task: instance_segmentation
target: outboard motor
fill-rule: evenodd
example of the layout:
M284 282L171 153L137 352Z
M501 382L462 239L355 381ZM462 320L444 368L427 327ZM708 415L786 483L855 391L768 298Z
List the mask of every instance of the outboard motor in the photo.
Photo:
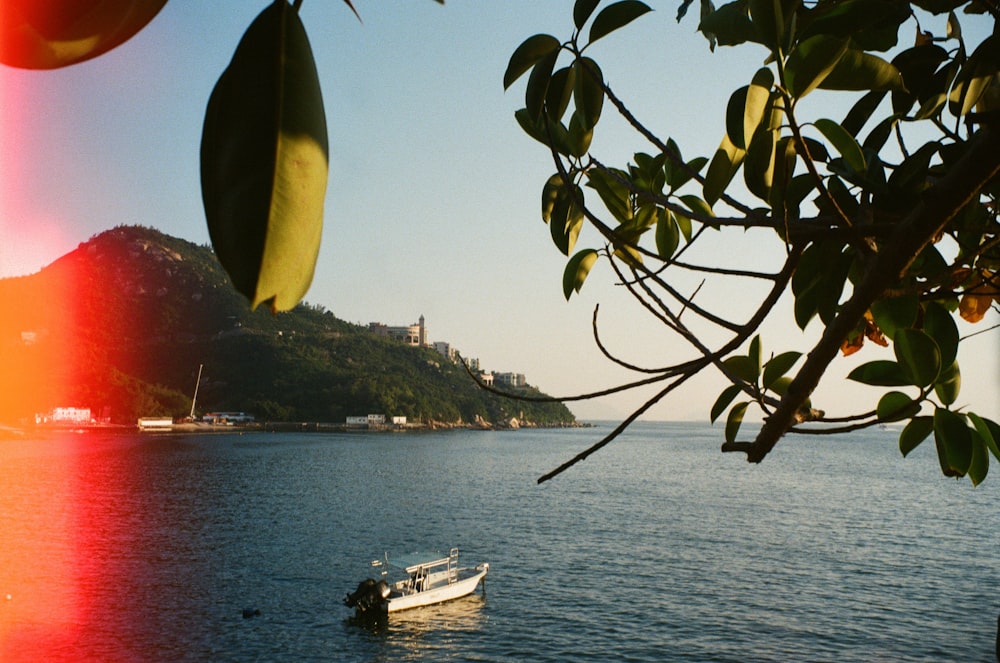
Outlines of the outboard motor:
M384 580L375 581L374 579L370 578L360 582L355 592L348 594L343 601L346 606L356 608L358 613L364 613L373 608L379 607L390 596L390 589L388 583Z

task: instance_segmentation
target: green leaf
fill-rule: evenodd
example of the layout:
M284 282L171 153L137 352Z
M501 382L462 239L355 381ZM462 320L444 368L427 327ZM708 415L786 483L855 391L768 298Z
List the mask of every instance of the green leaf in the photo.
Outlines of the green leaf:
M1000 428L990 420L984 419L974 413L968 412L967 416L982 439L984 443L989 449L997 460L1000 461Z
M549 225L550 229L550 234L557 247L564 255L568 255L572 252L583 223L584 215L582 207L578 201L582 199L582 191L575 185L572 190L568 190L564 187L560 188L553 204Z
M913 417L910 422L904 427L899 436L899 447L902 454L905 457L924 441L933 431L934 426L932 417L928 416Z
M740 402L733 406L728 415L725 430L725 438L727 443L734 442L741 426L749 402Z
M886 360L877 360L858 366L848 374L847 379L871 386L906 386L912 383L897 362Z
M871 312L875 323L886 336L892 339L898 330L911 327L915 324L919 310L919 300L914 294L900 297L879 300L874 302L871 307Z
M745 149L747 144L744 122L746 113L748 86L744 86L735 90L730 97L727 105L726 116L726 133L731 143L738 148Z
M942 364L947 366L956 360L959 341L959 332L953 316L944 306L936 302L929 302L924 306L923 331L929 335L936 343L941 353Z
M563 291L565 297L568 301L574 292L578 293L597 259L598 255L597 251L592 249L586 249L577 253L569 260L564 271L563 280Z
M565 67L552 74L546 94L545 106L548 117L555 121L560 121L568 108L569 102L573 95L576 73L572 67Z
M796 351L788 351L772 357L764 366L762 384L762 388L767 389L780 377L784 376L798 360L801 356L801 353Z
M553 70L560 51L554 50L541 58L532 68L525 91L525 107L531 118L537 118L541 116L548 92Z
M543 221L548 224L551 221L552 215L555 208L556 202L560 197L564 188L563 180L561 175L557 173L549 178L543 187L541 205L541 213Z
M713 36L720 45L729 46L737 45L749 41L759 41L758 34L747 13L747 4L745 0L739 0L722 5L716 10L706 15L703 15L698 29L709 39Z
M545 132L543 125L537 119L530 116L526 108L515 111L515 118L519 125L525 133L540 143L548 145L548 137Z
M774 179L776 150L778 139L778 132L761 128L754 135L746 154L744 165L744 181L751 193L767 203L770 199L770 194Z
M756 364L751 357L743 355L737 355L726 359L721 363L733 376L750 384L755 384L759 375L759 365Z
M739 385L730 385L721 393L711 408L710 420L713 424L721 414L741 391Z
M844 52L828 75L820 82L819 87L823 89L850 91L893 91L905 89L902 75L895 65L879 57L858 49L849 48Z
M578 60L574 65L577 71L573 93L577 111L580 115L583 126L589 129L595 127L601 115L604 100L603 75L597 63L591 59L585 57Z
M739 88L731 95L727 108L726 122L727 134L734 145L739 148L746 149L750 139L761 124L769 105L774 78L773 73L769 68L765 67L758 70L755 74L750 85Z
M936 343L928 335L921 331L912 329L899 329L894 337L894 349L897 360L902 366L904 371L914 385L922 388L931 385L937 378L941 370L941 355Z
M577 0L574 5L573 13L575 26L579 31L587 21L601 0Z
M793 379L787 376L782 376L775 379L767 388L771 391L780 396L784 396L786 393ZM811 407L809 398L802 405L807 408Z
M864 173L866 169L865 157L860 147L848 131L832 120L826 119L817 119L813 124L830 142L841 155L849 167L857 173Z
M252 309L267 301L273 311L290 310L302 299L311 282L320 244L328 167L328 145L326 121L319 79L306 32L296 12L286 2L271 3L250 25L209 98L201 141L201 181L203 202L213 249L238 290L250 299Z
M961 477L967 473L972 462L973 448L972 434L961 415L939 407L934 414L934 427L935 441L943 474L950 477Z
M706 202L710 205L714 205L726 190L746 155L745 150L739 148L734 145L727 135L722 140L710 164L704 181L703 192Z
M631 22L652 9L638 0L621 0L610 5L601 11L594 20L589 33L589 43L594 43L599 39Z
M694 195L684 195L679 197L680 199L694 214L706 217L713 217L715 216L710 206L702 199ZM689 234L685 236L691 239Z
M505 90L538 62L552 53L559 51L560 43L555 37L545 34L537 34L523 41L515 50L510 59L504 75L503 84Z
M957 399L961 385L961 377L958 363L953 361L950 365L943 369L934 383L934 389L935 393L944 405L952 405Z
M784 20L781 3L775 0L749 0L748 4L752 23L761 42L766 46L771 49L772 53L778 53L783 42Z
M581 114L575 111L571 117L567 134L567 147L571 156L579 158L583 156L588 152L593 136L593 126L587 127L581 119Z
M788 59L785 68L787 89L792 96L800 99L819 86L830 73L847 50L849 40L825 35L818 35L799 43Z
M904 393L896 391L890 391L883 395L878 402L876 409L876 415L878 420L882 422L890 422L910 418L916 415L920 410L920 405L915 401Z
M668 212L658 219L655 234L655 239L658 256L665 261L671 260L679 244L680 238L680 231L676 220L673 214Z
M759 335L755 335L750 344L748 351L748 358L751 364L754 368L754 379L761 374L761 343Z
M968 471L968 475L973 486L977 486L983 482L988 474L989 464L989 453L986 445L984 441L977 431L970 431L972 439L972 449L971 458Z
M587 171L587 185L595 190L608 210L618 222L623 223L631 220L633 213L629 198L629 191L625 184L611 174L617 175L624 179L628 179L625 172L613 169L610 173L593 168Z

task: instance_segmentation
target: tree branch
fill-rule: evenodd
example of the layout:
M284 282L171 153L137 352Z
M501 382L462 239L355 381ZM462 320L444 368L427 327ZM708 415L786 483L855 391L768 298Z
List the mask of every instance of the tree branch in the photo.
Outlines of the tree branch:
M861 320L866 312L885 290L896 283L915 258L969 202L977 198L985 185L1000 172L1000 133L991 126L985 126L972 140L965 154L940 181L926 191L920 204L905 217L881 251L874 257L867 272L807 358L804 364L790 384L778 407L766 420L752 445L729 445L723 449L746 451L748 462L759 463L770 452L784 433L793 425L796 413L816 387L825 371L838 352L842 342Z

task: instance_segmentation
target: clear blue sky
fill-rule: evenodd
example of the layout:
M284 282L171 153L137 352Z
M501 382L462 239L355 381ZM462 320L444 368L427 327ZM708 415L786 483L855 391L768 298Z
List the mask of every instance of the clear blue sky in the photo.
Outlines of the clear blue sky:
M305 0L302 14L318 64L330 129L331 163L323 241L314 283L306 299L353 323L410 324L425 315L431 339L446 341L490 370L520 372L546 392L562 395L597 389L634 378L601 358L591 339L590 320L595 303L600 303L605 341L626 360L660 366L690 356L677 339L665 333L616 286L607 268L597 268L579 296L566 304L560 288L564 259L552 244L539 215L540 188L553 169L545 151L519 130L512 113L523 104L523 83L504 93L501 80L509 55L526 36L545 31L564 39L572 28L571 2L449 0L443 7L430 0L392 2L354 0L365 23L361 24L341 1ZM198 155L202 119L208 96L246 27L268 2L206 2L171 0L153 22L129 43L96 60L54 72L28 72L0 67L0 154L0 277L34 272L92 236L119 224L143 224L198 243L208 243L199 190ZM708 49L692 15L678 26L673 1L599 44L594 53L612 87L663 137L674 136L687 157L713 152L723 133L725 104L732 90L746 83L763 61L762 49ZM999 416L997 333L978 338L965 353L963 398L986 415ZM870 406L877 392L842 380L853 365L885 355L871 350L835 364L813 403L833 414ZM705 374L652 411L649 419L703 419L724 382L719 375ZM783 303L783 315L764 330L765 351L809 350L817 330L802 334L790 323L790 302ZM605 162L622 166L634 151L650 149L629 133L600 129L594 147ZM646 397L642 393L570 406L583 418L621 417ZM738 261L749 255L766 262L780 247L762 238L739 236L718 246ZM744 292L730 288L704 296L717 303L742 300ZM584 231L579 247L597 239ZM960 322L962 333L978 331Z

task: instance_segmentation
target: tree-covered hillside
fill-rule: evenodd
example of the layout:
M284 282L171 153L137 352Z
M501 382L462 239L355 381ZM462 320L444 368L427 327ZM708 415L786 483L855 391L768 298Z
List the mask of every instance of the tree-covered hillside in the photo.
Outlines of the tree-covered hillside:
M86 407L119 423L134 423L138 416L188 415L199 366L204 365L196 411L241 410L272 421L343 422L346 416L374 413L406 416L412 421L473 422L478 417L494 423L514 417L540 424L569 423L575 418L562 404L538 404L505 399L479 389L463 369L432 350L409 347L374 335L364 328L344 322L322 308L303 304L286 313L251 312L245 300L233 289L210 249L147 228L121 226L97 236L34 275L0 280L0 299L7 307L0 323L0 394L0 421L21 422L58 406Z

